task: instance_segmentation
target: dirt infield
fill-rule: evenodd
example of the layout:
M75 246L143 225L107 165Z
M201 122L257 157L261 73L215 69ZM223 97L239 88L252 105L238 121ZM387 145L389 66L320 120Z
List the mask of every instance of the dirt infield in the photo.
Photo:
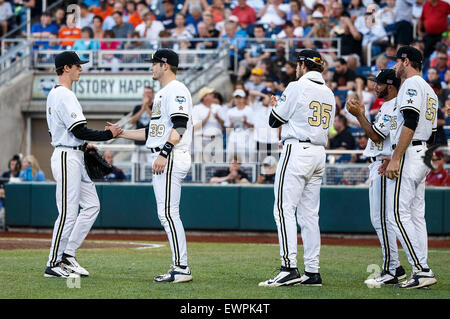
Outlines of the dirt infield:
M89 234L82 247L88 249L92 248L139 247L136 243L128 243L131 241L144 241L148 242L157 241L167 241L167 236L162 232L156 231L152 233L99 233ZM187 242L213 242L236 243L259 243L278 244L278 238L276 233L259 233L220 232L213 233L209 232L187 232ZM0 232L0 249L33 249L50 248L51 233L35 232ZM361 246L379 246L379 240L374 236L322 235L322 245ZM450 249L450 241L448 237L429 239L429 248L445 248ZM98 241L129 241L120 243L95 242ZM301 244L301 236L297 241Z

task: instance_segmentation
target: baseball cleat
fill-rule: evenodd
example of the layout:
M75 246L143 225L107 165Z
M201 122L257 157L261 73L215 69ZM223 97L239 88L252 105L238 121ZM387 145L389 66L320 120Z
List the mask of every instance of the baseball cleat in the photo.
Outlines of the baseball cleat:
M395 276L383 270L379 276L365 280L364 283L370 288L379 288L383 285L393 285L398 283L398 277Z
M258 286L273 287L284 286L288 286L293 285L300 282L301 281L300 276L300 275L297 268L290 268L284 267L282 266L278 275L272 279L262 282L259 283Z
M424 288L428 287L437 283L437 280L436 280L433 272L429 269L426 269L428 270L413 272L413 273L409 279L403 282L398 284L397 287L402 288L411 289Z
M67 272L79 274L80 276L85 277L89 276L89 272L81 266L80 266L75 257L68 255L64 253L61 262L61 267L63 267Z
M397 279L400 280L405 279L406 277L406 273L403 267L400 264L400 266L396 268L395 277L399 278Z
M314 273L306 272L306 270L304 274L301 278L301 282L298 284L305 286L322 286L322 280L320 274L321 273Z
M60 263L53 267L46 267L44 274L44 277L49 278L78 278L79 276L78 274L74 273L67 272L66 270L62 268Z
M184 269L178 266L171 265L170 269L169 269L168 273L161 275L155 277L154 280L156 282L171 282L173 283L188 282L193 280L189 267L184 268Z

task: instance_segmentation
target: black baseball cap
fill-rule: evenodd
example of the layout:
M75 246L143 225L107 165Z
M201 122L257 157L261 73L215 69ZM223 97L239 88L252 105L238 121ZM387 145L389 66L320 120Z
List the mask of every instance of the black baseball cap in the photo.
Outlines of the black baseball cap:
M423 57L420 51L417 49L411 46L403 46L398 49L395 57L391 56L388 56L388 58L393 60L402 59L408 58L410 61L420 63L420 65L423 61Z
M55 58L55 65L56 69L62 68L66 65L79 65L84 64L89 62L90 61L80 60L79 56L73 51L64 51L64 52L57 54Z
M370 80L380 84L394 85L397 89L400 87L401 81L397 76L396 78L396 73L394 69L384 69L380 71L376 77L369 77L368 80Z
M168 63L168 64L173 66L178 67L179 62L179 58L177 53L172 50L168 49L159 49L154 53L153 53L151 58L149 59L145 59L146 62L155 62Z
M300 51L299 56L298 54L297 61L299 62L303 61L308 60L314 63L321 65L324 63L320 53L314 50L307 49L303 49L305 50Z

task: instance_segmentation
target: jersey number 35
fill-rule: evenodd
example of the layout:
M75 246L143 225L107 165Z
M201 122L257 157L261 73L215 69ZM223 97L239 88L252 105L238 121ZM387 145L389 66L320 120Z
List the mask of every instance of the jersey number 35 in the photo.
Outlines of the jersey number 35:
M308 123L312 126L316 127L322 125L324 129L328 129L331 115L332 107L331 105L323 103L321 103L317 101L312 101L309 106L309 108L313 110L312 117L308 117Z

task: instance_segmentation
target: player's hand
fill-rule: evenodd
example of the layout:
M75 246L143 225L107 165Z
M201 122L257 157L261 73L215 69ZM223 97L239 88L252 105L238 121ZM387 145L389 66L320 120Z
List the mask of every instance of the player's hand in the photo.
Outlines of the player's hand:
M378 174L381 176L385 176L386 170L387 167L390 161L390 157L384 157L381 159L382 163L379 167L378 170Z
M272 107L275 107L278 101L275 95L271 95L270 100L270 104L271 102Z
M398 178L399 176L400 165L400 161L391 159L386 169L386 173L385 174L387 178L391 179Z
M155 161L152 168L152 171L154 175L158 175L163 173L167 162L167 159L160 155L159 155Z
M364 112L364 105L357 100L352 98L353 99L349 99L346 104L346 107L350 114L351 114L356 117L357 116Z
M86 149L91 149L98 150L98 149L95 145L91 144L87 144L86 147Z
M114 138L118 137L121 133L122 135L123 130L118 124L114 124L109 122L107 122L108 126L105 127L105 130L110 130L112 133Z

